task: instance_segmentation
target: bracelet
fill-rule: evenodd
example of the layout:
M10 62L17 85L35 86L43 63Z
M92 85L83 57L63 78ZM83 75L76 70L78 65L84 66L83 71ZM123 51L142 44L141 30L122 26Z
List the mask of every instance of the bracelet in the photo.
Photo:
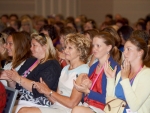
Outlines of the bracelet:
M21 86L21 77L22 79L21 75L20 78L18 82L19 86Z
M35 83L35 81L33 81L31 82L32 86L32 90Z
M48 96L51 97L52 93L53 93L52 90L51 90Z
M86 95L85 93L85 96L89 96L90 92L90 89L89 91Z

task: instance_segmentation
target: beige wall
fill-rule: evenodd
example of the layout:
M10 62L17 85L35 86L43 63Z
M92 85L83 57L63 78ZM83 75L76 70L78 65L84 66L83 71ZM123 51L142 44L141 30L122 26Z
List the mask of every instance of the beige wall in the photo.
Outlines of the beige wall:
M113 7L113 14L119 13L123 15L122 16L126 17L127 19L128 17L131 23L138 21L136 20L142 17L145 18L146 15L149 14L150 14L150 0L114 0L113 5L114 9Z
M114 15L118 13L119 13L123 16L129 19L131 23L132 23L136 22L138 18L143 17L143 18L148 14L150 13L150 0L0 0L0 15L5 14L5 13L8 14L15 13L19 15L28 14L32 15L36 14L46 16L48 15L61 13L62 14L66 17L68 16L72 16L76 17L77 15L84 14L89 18L95 19L97 22L98 23L102 22L104 19L105 14L110 13Z

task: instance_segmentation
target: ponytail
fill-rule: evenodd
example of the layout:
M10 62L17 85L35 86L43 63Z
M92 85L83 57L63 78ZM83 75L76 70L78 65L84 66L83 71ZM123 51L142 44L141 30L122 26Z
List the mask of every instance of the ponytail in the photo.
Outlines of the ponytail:
M121 60L122 52L115 46L114 46L111 51L111 55L115 61L119 64L121 64Z

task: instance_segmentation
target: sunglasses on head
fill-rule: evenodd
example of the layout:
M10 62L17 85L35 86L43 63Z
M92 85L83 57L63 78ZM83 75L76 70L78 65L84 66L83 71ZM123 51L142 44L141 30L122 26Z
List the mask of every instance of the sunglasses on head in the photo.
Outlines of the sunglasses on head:
M41 36L46 40L45 34L43 33L38 34Z

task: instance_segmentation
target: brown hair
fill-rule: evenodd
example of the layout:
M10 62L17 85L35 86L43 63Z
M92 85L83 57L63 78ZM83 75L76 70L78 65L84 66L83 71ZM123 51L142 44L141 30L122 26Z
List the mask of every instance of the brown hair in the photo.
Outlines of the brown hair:
M75 34L71 33L73 34L69 34L66 36L65 43L66 44L71 43L75 45L77 49L80 53L80 60L86 63L87 61L90 50L90 43L86 37L85 39L85 35L78 33L73 33Z
M12 68L16 68L18 66L24 61L31 56L30 46L30 42L31 43L29 39L30 35L27 35L22 32L16 32L11 34L13 40L14 46L14 51L12 61Z
M150 36L146 31L140 30L135 30L134 32L133 30L131 37L137 37L142 38L146 41L147 45L149 44Z
M103 31L110 33L113 37L113 38L115 41L115 46L119 47L121 42L121 39L118 34L116 30L112 27L107 27L102 30Z
M94 37L94 36L98 34L99 32L99 30L97 29L92 29L84 31L85 36L87 34L89 34L90 37L92 41Z
M131 37L126 41L129 41L138 48L136 49L140 51L141 50L143 50L143 54L142 59L144 64L148 67L150 67L150 47L149 45L148 47L146 42L143 38L137 37Z
M68 26L64 27L64 28L60 30L60 35L65 35L65 36L69 34L70 33L76 33L76 29L69 26Z
M102 31L95 37L102 38L103 39L105 44L107 45L111 45L112 47L109 53L110 53L110 54L116 62L118 62L119 65L121 61L121 53L117 47L115 46L114 35L113 37L110 33L103 31Z

